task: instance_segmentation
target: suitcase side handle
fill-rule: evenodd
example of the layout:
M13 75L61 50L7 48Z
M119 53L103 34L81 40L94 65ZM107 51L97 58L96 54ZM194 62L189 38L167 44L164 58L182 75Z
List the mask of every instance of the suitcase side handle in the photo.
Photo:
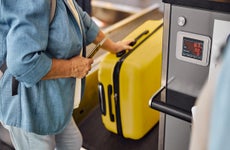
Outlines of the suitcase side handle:
M106 109L105 96L104 87L102 83L99 83L98 85L99 97L100 109L102 114L105 115L106 115Z
M109 110L109 114L111 122L114 122L115 121L114 116L114 114L112 112L112 97L111 99L112 95L112 85L108 85L108 98Z

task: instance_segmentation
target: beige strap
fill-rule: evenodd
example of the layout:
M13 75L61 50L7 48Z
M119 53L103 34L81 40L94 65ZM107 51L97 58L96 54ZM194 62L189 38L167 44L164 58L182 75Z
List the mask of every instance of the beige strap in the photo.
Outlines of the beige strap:
M76 78L75 92L74 99L74 108L77 108L79 106L81 99L81 88L82 88L81 86L82 82L81 84L81 79ZM75 19L79 26L81 32L82 34L82 29L81 27L80 20L79 16L78 11L77 11L75 6L73 0L66 0L67 3L66 3L68 6ZM81 54L79 55L82 55L82 51Z
M78 108L81 100L81 87L82 89L81 84L81 79L76 78L75 90L74 101L74 108Z
M0 79L3 75L3 74L0 70Z
M50 15L50 19L49 23L51 23L54 17L56 8L56 0L51 0L50 10L51 9Z
M81 32L82 32L80 21L79 15L77 10L76 9L75 5L74 4L73 0L67 0L66 3L67 1L67 5L68 5L70 10L78 24L80 28Z

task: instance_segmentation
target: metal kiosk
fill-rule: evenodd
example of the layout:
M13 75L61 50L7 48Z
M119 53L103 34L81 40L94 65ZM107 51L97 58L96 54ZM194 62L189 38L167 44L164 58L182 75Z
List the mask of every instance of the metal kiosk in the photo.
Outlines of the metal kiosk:
M163 0L164 4L164 26L163 51L162 88L157 95L154 95L150 101L150 107L158 110L162 112L161 114L159 134L159 150L187 150L189 146L191 127L191 123L192 119L191 114L191 108L194 104L197 97L205 82L211 75L215 75L215 59L220 49L220 44L219 39L222 38L224 42L230 32L229 28L230 20L230 0Z

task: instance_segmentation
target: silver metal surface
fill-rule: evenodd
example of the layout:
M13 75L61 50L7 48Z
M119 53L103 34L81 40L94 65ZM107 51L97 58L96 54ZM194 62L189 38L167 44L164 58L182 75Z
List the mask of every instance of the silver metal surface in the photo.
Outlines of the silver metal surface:
M169 4L165 4L164 7L164 18L163 35L163 39L162 56L162 75L161 84L162 86L166 86L167 70L168 54L169 40L169 36L170 20L171 6ZM165 115L164 113L160 113L159 131L159 137L158 141L159 141L158 145L158 149L161 150L165 149L164 148L164 140L165 128L164 130L165 122ZM161 97L161 101L165 102L166 101L166 97L165 93L162 93Z
M168 52L168 58L166 57L168 61L167 65L168 69L167 71L166 79L173 78L175 79L166 87L171 90L193 97L198 97L201 90L204 84L208 77L210 64L207 64L207 66L203 66L196 64L188 62L183 61L177 58L176 57L177 50L176 46L177 40L177 33L181 31L186 32L207 36L212 40L214 19L225 20L230 21L229 14L220 13L211 11L186 7L172 5L165 7L165 13L169 18L164 18L164 24L167 20L170 22L165 25L164 33L168 38L164 38L163 41L164 44L163 53L166 49ZM159 140L165 143L159 142L159 149L170 150L183 150L188 149L190 138L191 124L181 120L168 115L161 115L160 125ZM178 26L178 18L183 15L186 19L186 23L182 26ZM186 98L184 102L186 104ZM170 11L170 15L168 14ZM164 43L170 44L168 45Z

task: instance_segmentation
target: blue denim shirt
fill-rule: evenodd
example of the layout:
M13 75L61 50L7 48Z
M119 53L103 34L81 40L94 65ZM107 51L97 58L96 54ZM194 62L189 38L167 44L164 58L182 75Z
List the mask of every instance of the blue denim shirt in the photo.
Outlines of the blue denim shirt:
M34 1L28 0L0 0L0 60L6 59L8 68L4 74L0 81L0 121L8 125L19 127L29 132L33 132L41 135L54 134L63 130L70 120L73 109L73 102L75 83L75 78L66 78L51 80L41 80L41 78L47 74L51 67L51 59L54 58L68 59L76 55L79 55L83 46L82 37L79 26L66 6L63 0L57 0L56 12L53 20L49 25L50 5L50 0L38 0ZM78 7L80 6L76 6L82 22L82 27L86 37L86 44L92 43L99 31L99 29L89 16ZM12 74L19 82L18 95L12 96L12 91L11 86ZM2 50L7 52L7 56L3 56Z
M217 81L217 85L216 89L212 106L212 111L211 115L209 139L208 144L208 149L211 150L229 150L230 146L230 136L229 132L230 126L230 78L230 68L229 70L230 62L230 37L229 35L228 41L223 58L222 67Z

